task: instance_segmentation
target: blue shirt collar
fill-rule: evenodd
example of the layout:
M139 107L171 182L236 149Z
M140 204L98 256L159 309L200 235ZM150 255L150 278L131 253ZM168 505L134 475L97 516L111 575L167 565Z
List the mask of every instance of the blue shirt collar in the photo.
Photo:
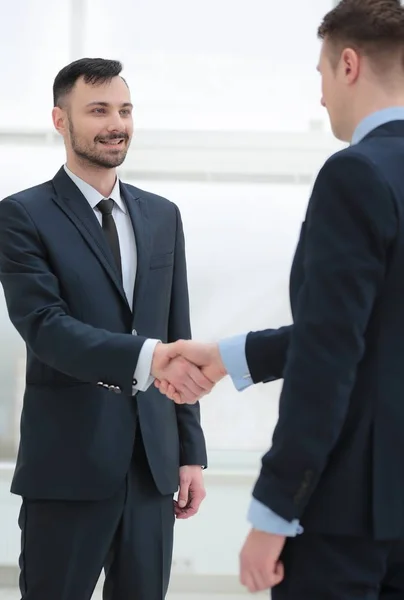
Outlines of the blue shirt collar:
M396 107L391 107L380 110L365 117L357 126L352 137L351 145L357 144L372 131L378 127L392 121L400 120L404 120L404 106L400 106Z

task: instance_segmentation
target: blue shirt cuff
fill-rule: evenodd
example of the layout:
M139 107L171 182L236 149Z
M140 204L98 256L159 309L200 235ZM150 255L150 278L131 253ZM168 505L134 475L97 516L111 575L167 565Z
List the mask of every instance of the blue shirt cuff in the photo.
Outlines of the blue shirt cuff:
M248 520L255 529L269 533L290 537L294 537L303 532L303 529L296 518L290 522L285 520L255 498L252 498L248 512Z
M224 339L219 342L219 350L223 363L237 390L241 391L254 384L249 372L249 370L245 350L247 334L240 335Z

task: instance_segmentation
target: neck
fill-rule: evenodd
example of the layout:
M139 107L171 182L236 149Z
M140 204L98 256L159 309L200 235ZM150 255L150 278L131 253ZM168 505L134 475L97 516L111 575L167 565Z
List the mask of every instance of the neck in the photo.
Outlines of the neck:
M369 90L369 92L366 96L366 100L358 104L354 112L353 127L353 132L362 120L374 113L384 109L396 107L404 107L404 94L402 90L396 93L384 93L373 90Z
M106 198L108 198L111 194L116 182L116 169L112 168L108 169L87 164L83 164L73 158L68 156L66 164L70 171L78 177L90 185Z

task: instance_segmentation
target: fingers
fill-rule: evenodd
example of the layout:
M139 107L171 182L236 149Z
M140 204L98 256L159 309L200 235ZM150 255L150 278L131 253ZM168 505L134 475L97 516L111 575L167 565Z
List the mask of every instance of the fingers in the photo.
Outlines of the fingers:
M202 390L206 393L210 392L214 386L214 383L197 367L189 362L188 372L189 376L193 381L196 387Z
M170 384L168 384L167 394L166 394L168 398L174 401L175 403L180 404L184 404L185 402L182 397L180 393Z
M189 363L187 363L184 367L186 372L182 372L180 383L175 386L176 391L180 393L183 402L190 403L195 403L203 396L211 391L214 384L202 374L197 367Z
M275 570L272 577L272 587L276 586L283 581L284 577L284 567L283 562L279 561L276 565Z
M164 370L164 376L157 379L155 385L161 393L178 403L185 403L194 404L204 395L212 390L214 384L207 376L203 374L199 368L182 357L177 357L171 360Z
M174 511L176 519L179 519L184 520L189 518L198 512L193 508L192 504L190 504L183 508L179 507L178 502L174 500Z
M244 545L240 553L240 582L247 587L250 592L257 592L272 588L280 584L284 578L284 565L279 559L287 538L274 534L270 534L258 530L252 529L248 536Z
M166 395L169 399L174 401L177 404L189 404L191 405L197 403L202 397L205 393L198 393L196 394L191 391L185 386L180 386L180 390L177 390L172 384L168 384L168 387Z
M184 508L187 506L189 499L189 492L190 480L184 480L180 481L180 485L179 490L177 503L178 503L179 508Z
M180 394L182 402L192 404L196 402L204 395L204 391L202 389L195 385L194 381L191 379L187 373L183 373L175 387L176 391Z
M274 587L280 584L284 577L284 570L282 562L278 562L272 571L261 569L242 569L240 575L240 582L252 593L263 591Z
M206 496L206 493L204 489L202 489L192 493L192 500L193 514L196 514L199 510L200 506L202 502Z
M175 344L175 348L179 355L183 356L185 358L190 362L198 366L203 366L209 363L209 355L207 351L208 346L209 345L189 340L186 341L182 340Z
M195 515L197 512L193 507L191 504L189 507L183 508L184 509L179 508L177 513L176 514L176 518L179 519L184 520L189 518Z
M187 504L182 508L177 501L174 508L175 512L176 518L181 519L187 519L197 514L199 510L201 504L206 495L205 493L195 494L195 496L193 492L189 494L190 497Z
M182 346L182 339L174 343L167 343L158 342L154 349L152 360L151 370L151 374L157 379L163 379L164 372L172 360L181 354L180 350Z
M240 579L240 583L248 589L248 591L252 593L255 592L256 585L254 580L251 574L248 571L247 573L241 572Z
M211 391L213 385L225 376L226 372L221 357L218 344L209 344L192 341L181 340L168 344L158 343L154 350L151 373L160 382L165 379L171 383L178 389L178 381L175 381L172 376L168 376L170 371L173 371L172 364L182 361L183 367L183 371L188 373L194 382L203 392L207 393ZM159 388L160 383L156 383L156 387Z
M183 382L183 387L191 400L195 397L197 399L201 397L207 393L207 391L211 391L213 384L209 381L209 387L206 389L197 384L195 380L197 378L196 373L200 373L198 368L193 365L188 364L186 372L182 374ZM178 386L177 391L181 392L184 390Z
M248 572L241 576L240 581L248 590L249 592L253 593L267 589L271 586L265 583L265 579L260 573L256 572Z
M155 385L163 395L167 396L171 400L178 404L183 404L186 402L182 398L180 393L176 391L173 385L171 385L168 381L164 380L160 382L156 380Z
M227 372L220 353L219 346L217 343L200 343L193 341L182 341L179 346L176 347L177 352L180 354L190 362L200 367L203 374L208 374L208 379L215 383L216 383L228 374Z

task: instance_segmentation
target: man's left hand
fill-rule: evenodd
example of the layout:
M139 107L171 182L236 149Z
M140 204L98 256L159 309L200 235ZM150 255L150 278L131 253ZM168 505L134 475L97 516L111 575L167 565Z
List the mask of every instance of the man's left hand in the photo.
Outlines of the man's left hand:
M175 514L177 519L186 519L195 515L198 511L200 505L206 495L203 477L203 469L199 466L194 466L184 466L180 467L180 486L178 496L178 500L174 501L175 507Z
M256 592L266 590L277 585L283 580L284 574L283 564L279 560L280 555L287 539L283 536L272 534L257 530L252 529L249 534L240 553L240 582L251 592Z

